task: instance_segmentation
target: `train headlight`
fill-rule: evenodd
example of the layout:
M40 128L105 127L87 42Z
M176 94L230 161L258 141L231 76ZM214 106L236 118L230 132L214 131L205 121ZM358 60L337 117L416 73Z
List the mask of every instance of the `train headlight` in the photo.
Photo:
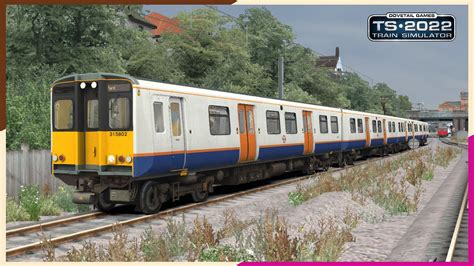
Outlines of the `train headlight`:
M129 163L133 162L132 161L132 157L131 156L127 156L126 158L126 162Z
M58 159L58 156L54 154L53 156L52 154L52 159L55 163Z
M83 89L87 88L86 87L86 83L85 82L81 82L80 84L80 88Z
M118 161L121 163L124 163L125 162L125 158L121 155L118 157Z
M58 156L59 161L63 162L65 160L65 156L61 154L60 156L59 154L59 158Z
M113 155L108 155L107 160L109 164L115 164L115 156Z
M95 81L91 83L91 87L94 88L98 87L97 86L97 81L96 83Z

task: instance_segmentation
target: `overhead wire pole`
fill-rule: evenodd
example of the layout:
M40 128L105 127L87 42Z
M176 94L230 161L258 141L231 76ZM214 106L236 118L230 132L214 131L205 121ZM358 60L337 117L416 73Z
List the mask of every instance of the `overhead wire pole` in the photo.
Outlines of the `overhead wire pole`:
M279 56L278 61L278 95L279 99L283 99L284 97L284 58L283 56Z

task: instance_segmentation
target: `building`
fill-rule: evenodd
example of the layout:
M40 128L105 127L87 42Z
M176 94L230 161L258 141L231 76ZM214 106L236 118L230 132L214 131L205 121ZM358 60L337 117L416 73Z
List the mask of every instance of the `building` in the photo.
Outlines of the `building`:
M343 71L342 61L340 57L340 51L339 47L335 47L335 55L331 56L321 56L317 59L316 63L316 67L319 68L327 68L332 70L337 73L342 73Z
M177 33L181 33L182 30L179 24L180 24L179 20L175 18L170 18L161 14L155 12L151 12L144 17L148 22L156 26L156 28L151 31L152 34L154 38L159 38L162 34L166 32Z
M167 32L180 33L182 30L179 25L179 21L175 18L170 18L161 14L155 12L151 12L143 17L137 14L128 14L128 22L130 26L137 27L142 30L146 30L146 31L150 32L151 36L156 39L160 38L163 33Z
M150 32L150 33L157 28L155 25L147 21L146 19L139 15L135 14L129 14L128 17L128 25L132 27L136 27L142 30L145 30Z
M444 111L451 112L462 111L466 112L468 109L468 93L466 92L461 92L460 95L460 101L448 101L441 103L438 107L438 111Z

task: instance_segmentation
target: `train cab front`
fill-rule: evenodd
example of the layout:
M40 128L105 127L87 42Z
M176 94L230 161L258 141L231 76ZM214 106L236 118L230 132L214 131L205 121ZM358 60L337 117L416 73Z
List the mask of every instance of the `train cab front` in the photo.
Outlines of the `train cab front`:
M127 76L107 74L85 74L67 76L55 82L52 87L51 141L52 171L53 175L69 185L76 186L77 190L74 195L74 202L85 204L98 204L102 207L110 206L110 189L122 189L130 185L133 173L133 108L132 87L133 79ZM120 195L125 202L127 195Z

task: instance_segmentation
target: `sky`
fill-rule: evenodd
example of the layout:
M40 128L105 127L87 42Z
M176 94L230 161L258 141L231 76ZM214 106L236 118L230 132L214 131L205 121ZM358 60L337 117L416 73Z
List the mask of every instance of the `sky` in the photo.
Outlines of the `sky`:
M460 5L456 6L357 6L332 5L265 5L280 22L292 27L296 37L295 41L324 55L334 55L336 46L340 47L340 53L342 62L363 75L360 76L373 84L380 82L386 83L400 94L409 96L412 103L423 103L426 109L434 109L441 103L445 101L458 101L460 91L467 91L468 69L468 60L467 56L468 46L467 24L468 14L467 6ZM434 12L454 15L456 20L456 39L451 42L371 42L367 37L367 18L373 14L384 14L388 12ZM154 11L173 18L181 11L190 11L196 8L202 8L207 6L177 5L156 5L152 6L144 6L144 10ZM214 6L224 12L236 17L250 7L262 7L260 6L222 6Z

